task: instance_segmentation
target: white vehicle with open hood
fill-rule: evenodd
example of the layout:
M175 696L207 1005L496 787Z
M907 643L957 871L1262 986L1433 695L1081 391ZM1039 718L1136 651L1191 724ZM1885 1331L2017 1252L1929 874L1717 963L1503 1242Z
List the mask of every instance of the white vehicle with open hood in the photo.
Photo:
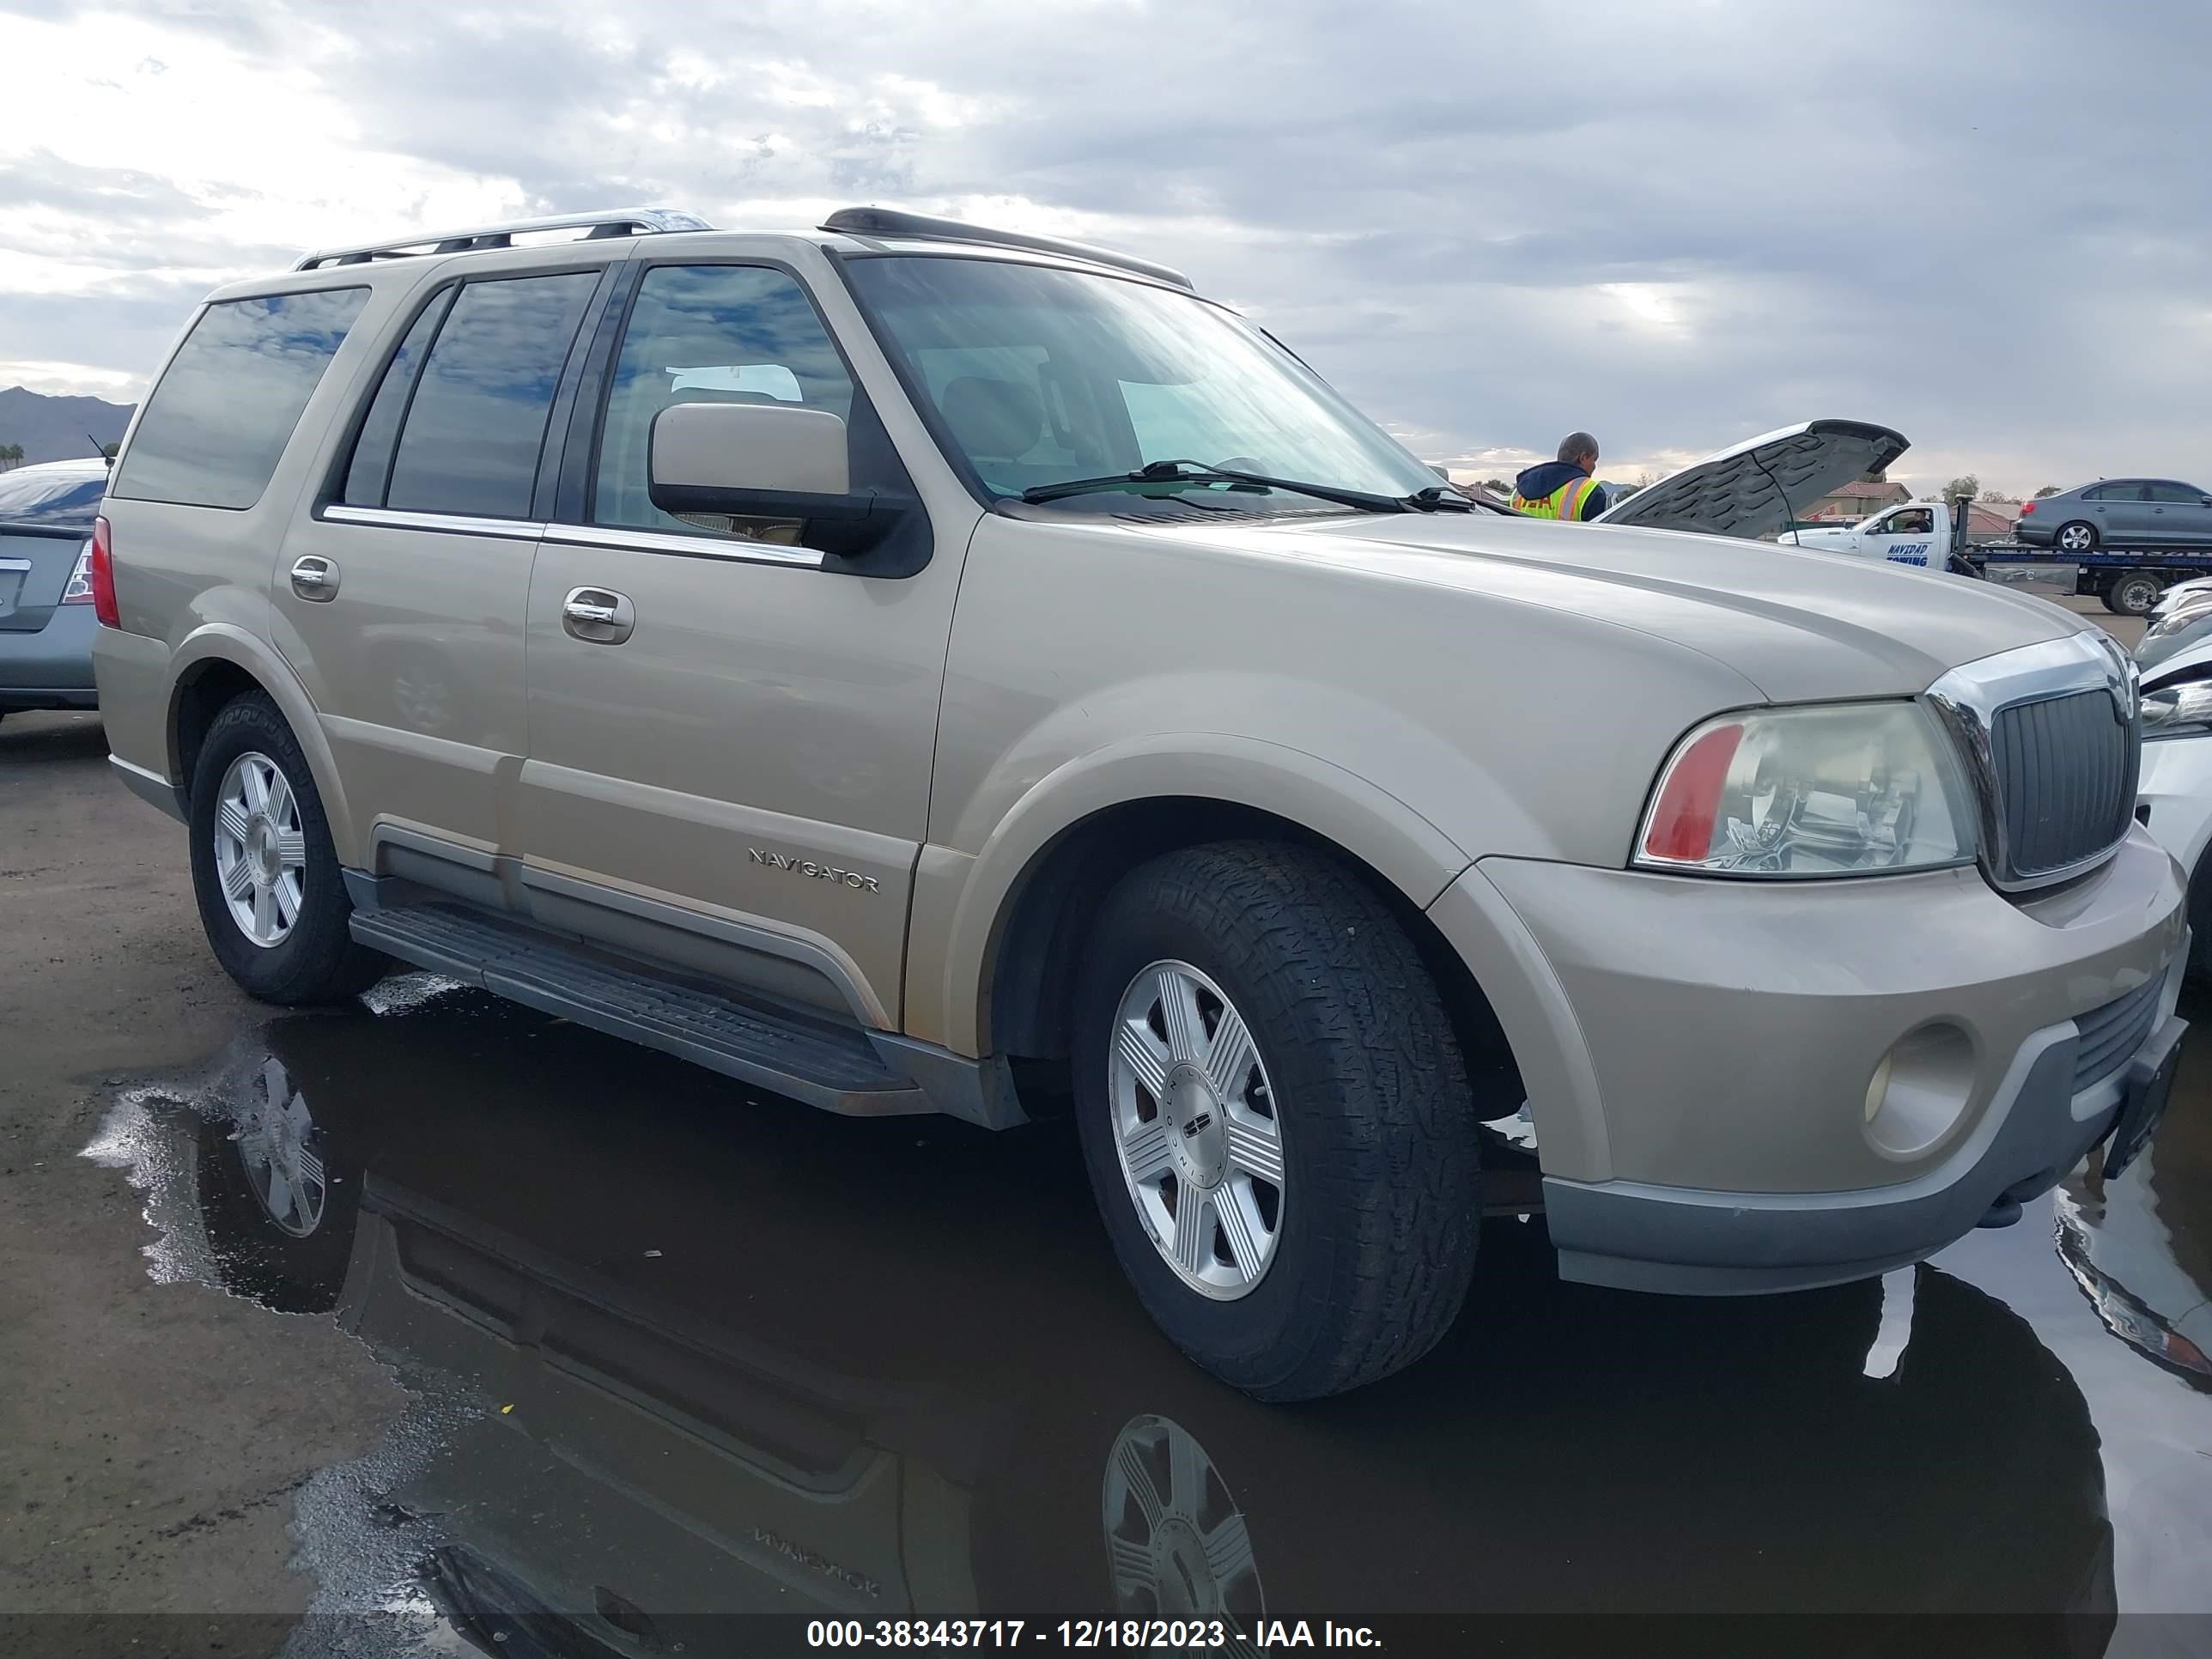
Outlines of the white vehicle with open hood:
M1894 505L1853 523L1810 529L1792 529L1809 506L1845 483L1889 466L1910 445L1901 434L1878 424L1832 418L1804 422L1752 438L1709 456L1610 507L1595 522L1723 534L1753 539L1773 537L1778 544L1890 563L1908 568L1975 574L1964 558L1965 520L1945 501L1922 498Z

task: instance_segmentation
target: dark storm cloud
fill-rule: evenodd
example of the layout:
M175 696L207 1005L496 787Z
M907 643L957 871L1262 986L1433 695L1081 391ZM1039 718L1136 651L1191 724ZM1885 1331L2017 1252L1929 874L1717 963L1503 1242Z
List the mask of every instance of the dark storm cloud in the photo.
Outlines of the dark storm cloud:
M333 109L371 147L511 182L520 209L654 199L700 207L847 198L936 206L1003 197L1089 216L1262 316L1369 408L1438 456L1548 448L1569 426L1593 427L1614 458L1699 449L1812 413L1862 415L1897 424L1917 441L1914 470L1977 470L2022 488L2137 466L2209 476L2195 368L2212 345L2212 185L2202 161L2212 129L2200 91L2212 10L2192 0L2107 9L2018 0L1790 7L1759 3L1376 6L970 3L956 9L870 4L550 1L530 10L399 0L369 9L270 1L212 8L141 3L137 14L203 31L233 50L313 65Z

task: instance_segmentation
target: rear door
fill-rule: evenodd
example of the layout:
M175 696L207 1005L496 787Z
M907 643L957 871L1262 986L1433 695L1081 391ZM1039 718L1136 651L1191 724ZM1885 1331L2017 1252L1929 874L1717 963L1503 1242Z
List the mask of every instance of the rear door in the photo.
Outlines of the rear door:
M475 262L421 301L384 368L319 509L288 536L275 586L280 642L314 701L356 811L370 829L376 868L490 903L500 898L495 858L513 848L512 794L526 746L522 635L532 561L542 531L541 478L555 408L570 386L571 351L610 275L602 263L534 270Z
M2145 499L2148 485L2142 480L2110 480L2085 491L2082 500L2082 514L2098 530L2100 544L2140 544L2151 538L2152 530L2148 503Z
M2163 544L2197 544L2212 543L2212 506L2203 490L2177 481L2153 481L2148 487L2150 498L2149 514L2153 535Z

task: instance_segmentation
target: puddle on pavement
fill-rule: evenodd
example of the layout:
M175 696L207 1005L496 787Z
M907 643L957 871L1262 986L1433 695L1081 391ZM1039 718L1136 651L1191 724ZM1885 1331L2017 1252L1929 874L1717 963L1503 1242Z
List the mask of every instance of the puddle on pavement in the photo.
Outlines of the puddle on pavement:
M1493 1224L1468 1313L1437 1353L1400 1378L1342 1399L1291 1409L1255 1405L1191 1368L1148 1323L1110 1259L1064 1127L997 1136L935 1118L863 1122L820 1115L570 1026L421 980L386 986L367 1012L276 1018L186 1079L119 1096L92 1154L144 1188L155 1277L204 1282L295 1316L334 1319L396 1370L416 1403L375 1455L319 1474L298 1497L295 1565L317 1575L323 1651L343 1625L349 1650L612 1654L746 1651L728 1613L836 1617L1361 1617L1397 1613L1854 1612L1853 1651L1887 1651L1883 1619L1946 1611L2054 1615L2020 1632L2011 1651L2102 1652L2121 1610L2212 1612L2212 1380L2204 1369L2212 1228L2212 1051L2187 1062L2171 1119L2148 1158L2110 1187L2079 1181L2009 1231L1978 1235L1931 1265L1826 1292L1742 1301L1656 1299L1556 1283L1540 1226Z

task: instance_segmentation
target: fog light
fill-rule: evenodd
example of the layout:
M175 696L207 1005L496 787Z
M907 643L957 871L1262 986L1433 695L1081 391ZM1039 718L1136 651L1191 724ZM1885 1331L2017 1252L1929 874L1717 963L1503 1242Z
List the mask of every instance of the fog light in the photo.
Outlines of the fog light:
M1881 1060L1869 1080L1865 1098L1866 1133L1876 1150L1894 1158L1917 1156L1936 1145L1957 1126L1973 1094L1976 1058L1972 1039L1960 1026L1941 1022L1918 1029L1899 1041Z
M1886 1097L1893 1069L1892 1055L1886 1053L1874 1072L1866 1093L1864 1109L1866 1123L1872 1124L1881 1109Z

